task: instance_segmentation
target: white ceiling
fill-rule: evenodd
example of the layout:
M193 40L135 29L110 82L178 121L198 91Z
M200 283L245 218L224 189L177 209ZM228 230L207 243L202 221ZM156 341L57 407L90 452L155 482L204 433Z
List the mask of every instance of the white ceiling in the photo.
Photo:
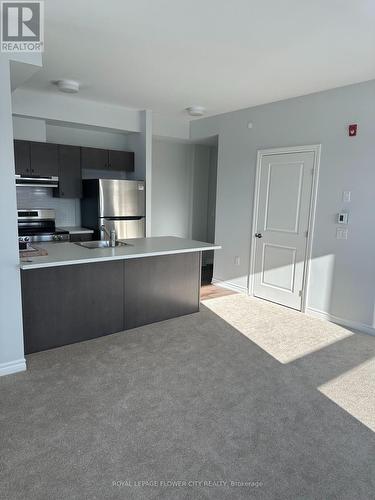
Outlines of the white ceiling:
M375 78L375 0L89 0L45 0L46 9L44 66L23 87L45 91L58 92L49 81L64 78L78 79L83 85L79 97L137 108L147 108L159 113L184 116L184 107L194 104L205 106L211 115Z

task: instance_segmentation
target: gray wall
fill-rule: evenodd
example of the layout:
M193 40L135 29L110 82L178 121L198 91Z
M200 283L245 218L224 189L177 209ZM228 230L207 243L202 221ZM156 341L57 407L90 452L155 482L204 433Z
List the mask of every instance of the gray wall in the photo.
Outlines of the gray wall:
M154 139L152 149L152 163L153 167L152 186L152 213L151 218L152 236L163 236L168 235L184 237L191 237L191 207L192 175L193 149L191 145L186 143L179 143L168 141Z
M47 142L53 142L63 144L111 149L123 150L127 149L128 144L127 139L128 136L124 133L114 132L102 129L98 129L91 127L80 127L72 125L61 125L46 123L46 138ZM23 120L27 120L27 118L23 118Z
M2 221L2 229L3 235L0 254L0 375L24 369L25 367L23 344L21 296L20 281L16 207L16 192L14 178L13 131L12 124L9 62L6 56L0 54L0 131L0 212L3 216Z
M13 119L13 134L15 139L35 141L44 142L46 141L46 125L45 120L36 119L30 118L26 118L14 116Z
M308 307L360 324L374 327L375 271L375 238L372 233L375 222L374 199L375 171L375 81L364 83L194 121L191 125L191 140L219 134L217 203L216 216L216 242L224 246L221 251L216 252L214 274L215 279L229 281L246 289L248 276L257 149L313 144L322 144L321 165L315 231L313 245L313 258L308 299ZM352 190L352 202L346 206L350 212L350 220L348 240L336 240L335 215L343 209L342 194L344 190ZM347 126L351 123L359 123L359 132L356 138L348 138ZM240 266L235 266L235 256L240 256ZM249 121L253 124L253 128L248 128Z
M153 139L152 170L152 236L171 235L196 239L203 241L209 241L214 231L214 218L209 217L209 209L213 212L216 190L215 148L204 145L198 145L162 139ZM211 179L214 174L215 178Z

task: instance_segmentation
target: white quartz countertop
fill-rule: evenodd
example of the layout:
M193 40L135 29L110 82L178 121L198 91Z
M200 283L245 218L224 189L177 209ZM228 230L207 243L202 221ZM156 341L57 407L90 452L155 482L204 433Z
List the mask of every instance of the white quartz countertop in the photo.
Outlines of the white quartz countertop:
M77 226L59 226L58 230L59 229L61 229L67 231L71 234L91 234L95 232L91 229L81 227Z
M73 243L67 243L63 242L32 244L36 248L43 248L47 250L48 256L32 257L25 258L20 260L20 268L23 270L79 264L136 258L173 254L193 252L220 249L219 245L176 237L166 236L164 237L155 237L124 240L129 245L112 248L88 249Z

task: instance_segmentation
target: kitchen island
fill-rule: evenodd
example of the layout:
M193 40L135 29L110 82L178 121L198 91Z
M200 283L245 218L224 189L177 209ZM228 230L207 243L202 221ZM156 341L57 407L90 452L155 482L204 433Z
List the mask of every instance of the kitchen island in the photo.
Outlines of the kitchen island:
M126 244L112 248L101 248L89 249L74 243L46 243L39 245L48 251L48 255L23 259L20 263L21 273L25 354L82 341L199 311L201 258L202 251L220 249L217 245L174 237L125 239Z

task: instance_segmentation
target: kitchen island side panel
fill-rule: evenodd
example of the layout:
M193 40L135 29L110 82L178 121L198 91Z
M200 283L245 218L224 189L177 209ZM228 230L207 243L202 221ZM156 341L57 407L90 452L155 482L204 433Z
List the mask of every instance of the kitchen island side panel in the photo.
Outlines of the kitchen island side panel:
M124 261L113 261L112 262L96 263L62 266L21 271L24 333L25 354L31 353L95 338L123 330L124 306L123 273Z
M125 329L129 329L197 312L199 311L201 266L201 252L170 255L166 255L125 260L124 271Z

